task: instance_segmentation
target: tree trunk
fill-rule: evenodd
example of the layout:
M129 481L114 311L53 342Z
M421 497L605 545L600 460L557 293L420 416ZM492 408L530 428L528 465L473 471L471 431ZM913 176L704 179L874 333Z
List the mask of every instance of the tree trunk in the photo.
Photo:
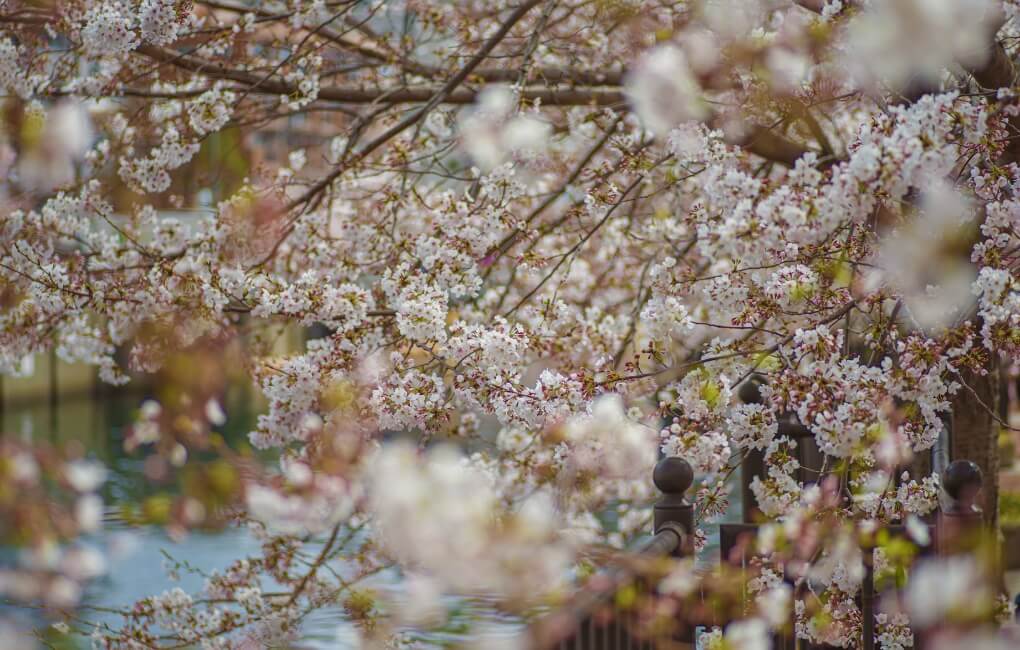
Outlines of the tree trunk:
M995 530L997 526L997 513L999 457L997 444L999 425L994 416L999 411L1000 388L1000 376L997 359L993 355L984 376L969 372L962 374L962 379L974 392L962 386L952 402L951 460L969 459L979 466L983 475L983 507L985 520Z

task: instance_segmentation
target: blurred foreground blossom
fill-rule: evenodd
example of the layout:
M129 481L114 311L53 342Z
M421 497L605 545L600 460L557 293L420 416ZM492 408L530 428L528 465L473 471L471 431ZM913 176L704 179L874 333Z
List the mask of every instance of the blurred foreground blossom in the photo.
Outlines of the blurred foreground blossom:
M862 3L863 9L850 25L849 43L851 67L864 83L886 82L900 89L913 83L922 86L935 85L945 68L958 64L973 68L982 64L990 57L989 38L1002 22L1003 15L999 3L989 0L873 0Z
M974 207L957 191L943 183L934 183L924 194L917 213L883 239L878 259L884 279L904 295L908 311L922 327L928 328L947 325L964 311L973 300L971 287L976 277L976 271L966 254Z
M264 524L268 530L275 534L292 535L304 535L320 533L330 529L347 519L353 511L356 495L352 493L348 482L343 479L319 474L303 493L289 494L273 487L251 484L246 487L245 496L247 507L252 518Z
M1002 631L991 628L984 628L960 634L951 633L935 637L931 644L931 650L1015 650L1019 639L1015 633L1011 636L1005 636Z
M910 578L905 596L907 613L915 624L923 628L951 621L979 620L988 616L994 607L996 595L986 573L973 556L956 556L950 558L927 560L915 569Z
M716 628L710 631L702 633L698 638L698 649L703 650L770 650L772 646L767 625L761 619L751 618L733 622L726 626L725 631Z
M610 394L599 398L592 405L591 414L572 418L563 426L563 435L570 449L567 453L567 461L579 470L611 478L644 478L649 474L657 456L656 434L653 430L631 420L626 414L621 396Z
M514 91L506 87L489 87L482 91L472 112L463 119L459 134L462 145L482 171L487 172L500 165L516 152L532 155L543 152L552 133L551 126L534 115L517 111Z
M65 101L47 111L39 104L30 104L25 113L21 130L22 151L17 162L18 181L22 188L38 192L47 192L72 185L75 180L75 165L80 162L92 144L94 134L88 114L82 103Z
M675 45L668 44L657 47L644 54L628 77L626 88L628 96L636 112L648 129L658 136L664 136L673 128L686 121L704 118L708 111L702 99L700 85L691 69L685 52Z
M106 481L107 470L100 462L88 460L76 460L67 465L65 471L66 479L73 489L79 492L92 492L99 488Z
M542 493L530 497L515 510L509 510L501 502L490 477L470 466L455 449L439 447L421 457L412 445L397 443L383 447L368 470L369 508L383 544L400 562L434 577L449 591L465 593L494 592L512 598L530 600L563 585L573 554L567 546L557 540L561 526L551 500Z

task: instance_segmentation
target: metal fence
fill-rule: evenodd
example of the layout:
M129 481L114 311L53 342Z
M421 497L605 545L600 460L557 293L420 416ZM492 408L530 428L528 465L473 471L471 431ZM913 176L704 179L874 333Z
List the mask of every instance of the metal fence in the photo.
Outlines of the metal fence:
M644 562L689 556L693 551L693 507L683 496L693 483L693 472L689 464L680 458L665 458L656 465L653 479L662 496L654 507L653 536L619 557L592 578L565 604L539 619L529 630L532 647L553 650L683 650L695 647L698 628L729 623L721 617L709 615L698 621L687 615L666 636L647 629L633 606L635 595L656 590L657 584L649 584L646 572L636 570ZM981 515L969 509L950 509L935 514L928 526L932 544L922 550L920 555L956 552L951 543L961 531L981 526ZM720 525L720 554L722 561L740 568L750 565L749 542L758 532L758 524L747 522ZM875 647L875 605L878 594L875 585L873 548L864 548L865 575L857 600L861 611L863 628L859 648L871 650ZM943 487L954 500L969 486L981 485L980 470L970 461L954 461L943 475ZM778 649L814 650L822 647L796 639L792 633L774 635L772 647ZM903 525L886 526L890 538L907 536ZM914 647L924 647L920 639Z

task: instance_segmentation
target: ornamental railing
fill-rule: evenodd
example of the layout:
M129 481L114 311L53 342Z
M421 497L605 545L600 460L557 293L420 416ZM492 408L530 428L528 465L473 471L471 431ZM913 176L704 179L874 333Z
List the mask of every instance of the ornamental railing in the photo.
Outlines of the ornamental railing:
M670 558L689 557L693 551L693 507L684 496L693 483L693 470L682 458L671 457L661 460L655 467L653 481L663 495L655 505L652 536L618 557L591 578L562 606L540 618L529 630L530 647L553 650L685 650L695 647L698 628L727 625L728 621L716 614L711 603L705 602L696 615L688 612L665 634L650 627L634 605L640 595L657 591L659 585L649 582L648 575L664 575L669 570L647 571L651 562L668 563ZM981 515L968 508L955 507L938 511L927 526L932 543L921 550L921 555L954 552L953 541L981 526ZM722 561L738 567L749 565L750 542L758 534L758 524L748 523L720 524L720 554ZM875 609L874 548L864 548L865 575L857 599L862 618L862 634L858 648L875 649ZM981 472L971 461L955 461L948 466L943 477L943 488L952 499L959 500L962 493L980 490ZM792 631L788 634L775 634L772 639L773 649L808 650L825 647L794 639ZM885 526L889 538L907 536L904 525ZM916 635L915 649L925 647L923 636Z

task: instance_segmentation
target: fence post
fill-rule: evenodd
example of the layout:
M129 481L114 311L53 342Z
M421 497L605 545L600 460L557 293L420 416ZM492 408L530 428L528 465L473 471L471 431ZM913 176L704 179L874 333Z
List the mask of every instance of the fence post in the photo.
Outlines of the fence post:
M685 499L685 493L693 483L694 475L693 470L687 461L679 457L666 457L658 462L653 473L653 483L664 494L654 506L654 535L665 529L671 529L681 535L681 542L674 553L675 556L682 556L693 539L694 527L694 507Z
M956 460L949 464L942 480L943 488L951 501L937 515L936 532L937 552L941 555L970 551L978 540L983 523L983 516L978 504L983 482L982 471L976 463L968 460Z
M59 393L58 370L58 359L55 346L48 352L48 397L50 430L48 433L49 439L57 440L57 434Z
M970 460L955 460L946 466L942 479L942 486L948 501L939 510L936 516L935 547L937 555L946 556L969 554L977 551L982 542L984 527L983 515L979 505L983 483L983 475L979 466ZM916 647L925 648L930 645L932 639L945 629L946 622L939 622L932 628L914 634L919 638Z
M875 646L875 615L874 606L875 596L874 573L874 547L869 545L864 551L865 575L861 587L861 601L863 644L863 650L873 650Z
M801 423L793 412L778 414L778 426L777 437L788 438L796 443L796 457L801 466L796 475L798 480L803 483L816 482L821 483L822 477L819 472L825 464L824 457L818 449L813 432ZM747 449L741 462L742 523L755 523L760 520L760 510L757 506L757 501L750 487L755 475L765 480L764 450ZM744 404L760 404L764 402L761 392L761 387L768 383L762 375L754 373L738 387L737 395Z
M755 449L747 449L741 462L742 523L753 523L759 520L760 511L754 494L750 487L754 477L758 476L764 479L766 475L764 463L764 451ZM766 382L760 374L753 374L739 386L737 393L740 400L746 404L759 404L763 401L761 393L761 385Z

